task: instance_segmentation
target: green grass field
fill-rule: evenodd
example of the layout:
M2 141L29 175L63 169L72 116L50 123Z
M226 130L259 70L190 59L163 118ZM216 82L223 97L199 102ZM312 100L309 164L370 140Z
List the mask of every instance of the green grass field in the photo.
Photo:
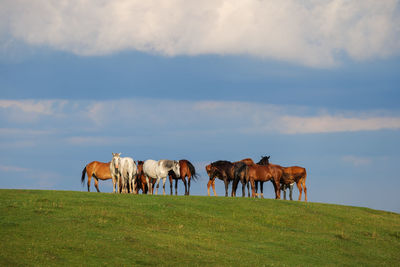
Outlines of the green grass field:
M231 198L224 197L121 195L105 193L93 193L58 191L8 190L0 190L0 266L43 265L138 265L241 266L348 266L363 265L400 266L400 214L355 207L267 199Z

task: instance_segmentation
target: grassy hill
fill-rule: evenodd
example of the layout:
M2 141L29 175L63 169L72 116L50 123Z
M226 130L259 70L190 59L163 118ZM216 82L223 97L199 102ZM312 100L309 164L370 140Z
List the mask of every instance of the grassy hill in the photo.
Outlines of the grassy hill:
M0 190L0 266L37 265L189 265L272 266L381 265L398 266L400 262L400 214L362 208L314 203L282 201L269 199L229 198L224 197L120 195L112 194L58 191Z

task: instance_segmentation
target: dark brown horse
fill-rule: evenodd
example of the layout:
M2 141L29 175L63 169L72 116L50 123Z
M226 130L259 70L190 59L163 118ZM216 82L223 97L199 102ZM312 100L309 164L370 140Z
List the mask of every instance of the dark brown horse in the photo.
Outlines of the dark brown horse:
M185 186L185 195L190 195L190 189L191 177L192 179L192 176L195 181L198 177L198 173L197 175L195 168L191 162L187 160L183 159L179 160L180 170L180 177L177 177L173 171L170 171L169 174L170 185L171 195L173 194L172 191L172 181L175 180L175 195L177 195L177 187L178 181L180 178L183 182ZM186 176L188 181L186 183Z
M245 187L247 184L248 191L248 195L250 198L249 182L246 178L246 166L254 164L253 160L250 158L246 158L239 161L233 163L234 165L234 179L232 187L234 197L235 195L236 197L236 193L238 182L241 181L242 185L242 197L246 196L245 195Z
M81 182L83 185L85 178L85 174L87 174L88 180L87 187L88 185L88 192L90 192L90 188L91 178L93 177L95 180L95 186L97 190L97 192L100 192L98 185L98 180L107 180L112 178L110 170L110 162L106 163L95 161L92 162L86 165L82 172Z
M290 188L290 198L292 201L292 183L296 183L297 186L299 191L299 199L297 200L301 201L302 192L304 188L305 200L307 203L307 189L305 184L307 176L306 169L302 167L296 166L293 166L289 167L282 167L283 169L283 174L280 183L283 185L285 190L287 186L288 187ZM262 158L258 164L274 166L280 166L273 164L269 163L269 157L262 157Z
M147 194L149 189L149 188L146 181L146 176L144 175L143 168L144 161L137 161L137 169L138 167L137 173L136 186L138 194L141 189L143 194ZM151 179L152 187L151 187L154 192L154 185L156 181L156 179Z
M223 160L219 160L208 165L205 168L209 177L209 181L207 185L207 187L208 197L210 194L209 188L211 185L214 193L214 196L217 196L215 189L215 178L218 178L224 181L225 185L225 192L226 190L225 196L228 196L228 188L230 181L234 181L234 164L231 162ZM233 190L232 192L232 197L233 195Z

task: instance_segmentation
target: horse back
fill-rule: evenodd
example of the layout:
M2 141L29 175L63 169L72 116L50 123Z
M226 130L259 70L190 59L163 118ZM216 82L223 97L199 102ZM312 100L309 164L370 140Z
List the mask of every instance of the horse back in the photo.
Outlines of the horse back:
M129 157L123 157L125 158L121 158L121 164L122 170L128 173L132 173L134 175L138 174L137 173L137 166L133 159Z
M145 175L150 177L153 178L157 178L157 171L156 173L157 167L157 161L150 159L148 160L146 160L143 164L143 171Z
M298 182L298 181L306 178L306 169L302 167L296 166L292 166L290 167L285 167L284 170L284 176L289 177L293 180L293 181Z
M106 163L97 161L94 161L86 165L86 169L88 174L90 174L91 177L93 174L99 179L110 179L111 177L110 166L110 162Z
M253 160L250 158L246 158L241 160L238 162L242 162L246 164L246 165L250 165L255 164Z
M266 166L256 164L252 164L247 166L248 170L248 177L249 179L253 179L257 181L268 181L272 176L270 168Z

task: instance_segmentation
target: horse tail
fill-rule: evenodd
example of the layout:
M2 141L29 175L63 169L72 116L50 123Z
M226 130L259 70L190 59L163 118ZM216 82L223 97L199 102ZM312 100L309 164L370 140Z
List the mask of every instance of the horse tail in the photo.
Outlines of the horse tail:
M197 174L195 168L191 162L190 161L186 161L190 172L192 177L193 177L194 180L197 180L199 178L199 174Z
M81 182L83 186L83 183L84 185L86 171L86 165L82 172Z

